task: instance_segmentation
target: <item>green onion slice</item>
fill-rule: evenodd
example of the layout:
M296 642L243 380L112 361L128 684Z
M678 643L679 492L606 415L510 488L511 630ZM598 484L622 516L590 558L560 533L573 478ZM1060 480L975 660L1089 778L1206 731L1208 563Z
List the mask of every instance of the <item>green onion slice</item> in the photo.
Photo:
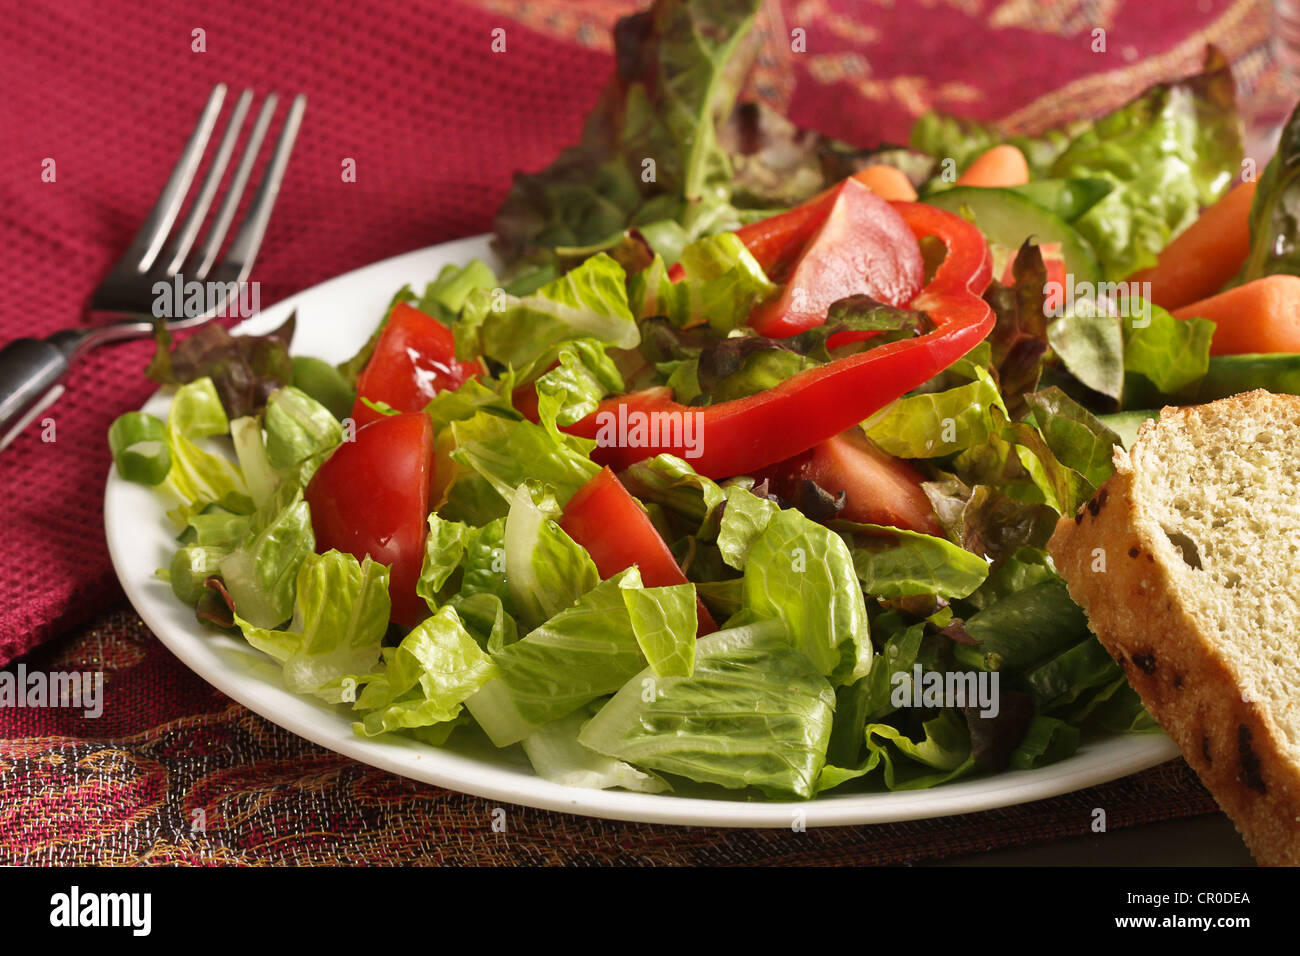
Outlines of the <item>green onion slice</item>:
M132 411L119 416L110 427L108 439L118 473L123 479L149 485L156 485L164 481L170 470L171 458L166 439L166 426L160 418L138 411Z

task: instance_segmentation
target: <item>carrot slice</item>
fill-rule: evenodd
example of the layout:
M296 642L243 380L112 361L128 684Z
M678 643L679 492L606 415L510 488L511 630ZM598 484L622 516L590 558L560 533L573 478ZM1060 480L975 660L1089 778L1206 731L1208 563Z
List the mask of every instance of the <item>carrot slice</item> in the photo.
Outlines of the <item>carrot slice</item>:
M1239 184L1213 205L1205 209L1197 220L1179 235L1160 253L1156 266L1133 273L1129 282L1151 282L1149 300L1171 311L1212 295L1236 274L1249 253L1250 247L1249 215L1257 183L1252 181Z
M989 149L976 159L956 181L957 185L989 187L1007 187L1023 185L1029 182L1029 172L1027 162L1022 152L1015 145L1003 144Z
M886 200L913 202L918 198L916 191L908 177L896 167L880 164L865 167L853 174L853 178L869 188L877 195Z
M1300 277L1274 274L1171 311L1174 316L1181 319L1196 317L1209 319L1217 323L1211 346L1211 354L1218 355L1261 353L1300 353Z

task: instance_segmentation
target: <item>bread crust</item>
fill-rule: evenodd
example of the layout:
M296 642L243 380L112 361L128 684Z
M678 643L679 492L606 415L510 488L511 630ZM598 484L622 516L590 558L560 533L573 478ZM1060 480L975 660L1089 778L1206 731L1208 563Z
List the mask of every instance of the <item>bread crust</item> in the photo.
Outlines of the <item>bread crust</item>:
M1133 474L1122 466L1073 517L1062 517L1047 547L1073 598L1085 611L1093 631L1123 670L1153 717L1180 747L1184 757L1235 824L1255 859L1262 865L1300 865L1300 768L1287 753L1284 736L1264 704L1242 700L1243 691L1214 643L1179 600L1178 591L1159 551L1136 530ZM1095 549L1103 549L1106 572L1094 571ZM1167 409L1166 414L1176 416L1184 409Z

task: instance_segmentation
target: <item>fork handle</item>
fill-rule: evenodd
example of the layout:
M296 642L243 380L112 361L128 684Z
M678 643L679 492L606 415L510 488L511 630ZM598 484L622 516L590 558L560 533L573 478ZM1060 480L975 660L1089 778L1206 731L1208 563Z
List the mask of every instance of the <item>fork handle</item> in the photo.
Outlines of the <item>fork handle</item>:
M70 362L66 352L52 341L21 337L0 349L0 448L4 447L28 422L24 420L34 406L55 387L69 368Z

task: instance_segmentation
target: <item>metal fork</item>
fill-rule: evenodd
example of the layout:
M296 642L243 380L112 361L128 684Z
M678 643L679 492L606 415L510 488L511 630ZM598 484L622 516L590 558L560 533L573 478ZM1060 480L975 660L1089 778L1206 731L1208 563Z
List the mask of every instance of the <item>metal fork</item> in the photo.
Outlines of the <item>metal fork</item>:
M246 88L238 99L204 179L180 228L172 232L218 121L228 88L220 83L213 90L188 141L159 198L127 250L94 292L84 312L85 327L61 330L44 339L21 338L0 349L0 451L63 393L60 382L77 358L101 344L152 335L156 321L165 320L170 331L194 327L220 314L249 274L259 250L304 113L306 100L301 94L294 98L260 183L234 238L221 258L222 244L235 216L275 112L277 94L267 95L252 127L241 158L214 219L198 249L195 244L223 178L253 100L253 91ZM195 280L211 291L202 314L186 315L177 302L170 314L159 315L156 282L177 282L178 275L184 286Z

